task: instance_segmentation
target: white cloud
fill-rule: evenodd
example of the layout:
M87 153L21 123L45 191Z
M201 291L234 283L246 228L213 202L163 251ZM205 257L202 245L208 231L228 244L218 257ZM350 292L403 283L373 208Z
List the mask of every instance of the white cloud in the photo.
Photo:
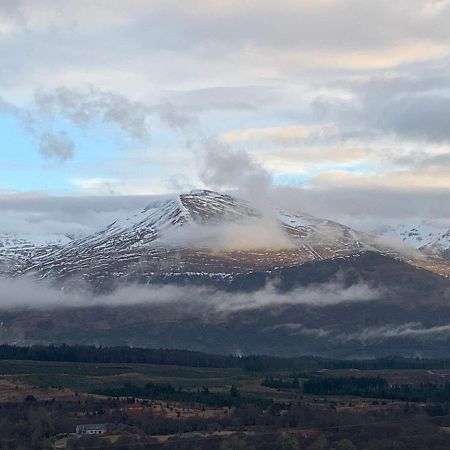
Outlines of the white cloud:
M114 178L104 178L99 177L95 178L74 178L70 180L71 183L87 193L110 194L114 194L118 186L120 186L121 180Z
M141 304L146 305L175 305L182 306L184 311L195 311L225 313L247 310L254 310L284 305L295 305L302 304L320 307L347 302L364 302L378 300L379 292L363 284L354 285L350 287L344 287L336 283L331 283L297 289L287 293L278 293L274 286L268 286L264 289L255 292L235 293L230 293L202 287L178 287L173 285L151 286L130 285L116 290L112 293L101 295L93 295L82 282L77 289L67 290L56 288L44 280L34 281L30 278L17 278L10 280L0 279L0 286L2 293L0 301L0 309L42 308L63 307L69 308L104 305L113 306L120 306Z
M448 1L398 0L319 0L194 1L181 4L172 0L110 0L107 8L102 0L0 1L0 50L3 65L0 74L0 109L31 128L42 155L71 164L71 184L83 194L120 194L161 193L175 187L184 189L195 185L252 192L267 192L272 178L299 175L312 180L301 193L306 198L322 198L322 202L305 204L307 208L322 210L321 215L334 215L337 203L346 213L355 209L349 200L336 201L336 194L344 192L353 199L356 194L362 213L375 191L383 212L408 209L408 204L399 204L399 194L410 199L425 190L430 206L437 191L444 196L450 189L445 155L449 153L450 80L449 38L450 5ZM122 132L130 141L130 153L87 175L70 158L76 154L75 133L53 132L66 123L82 132L100 122ZM228 144L227 150L207 148L205 141ZM34 165L33 171L40 172L43 166ZM59 126L46 127L53 119ZM26 123L31 113L34 123ZM153 154L141 159L141 153Z
M267 142L284 146L296 144L300 142L310 140L328 139L338 135L338 128L330 124L325 125L292 125L281 127L269 127L241 129L228 131L221 136L222 140L229 144L257 142L255 143Z

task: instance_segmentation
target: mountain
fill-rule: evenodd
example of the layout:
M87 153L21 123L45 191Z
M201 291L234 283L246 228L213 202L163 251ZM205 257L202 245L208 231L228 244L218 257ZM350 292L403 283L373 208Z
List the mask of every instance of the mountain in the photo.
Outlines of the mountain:
M10 233L0 233L0 275L5 274L9 274L19 272L37 258L52 253L62 246L67 244L73 240L73 237L60 234L22 234L8 232Z
M61 342L106 345L125 345L161 348L181 348L221 353L292 355L314 354L345 358L384 356L393 355L439 357L450 357L450 305L449 284L447 279L394 258L373 252L364 252L359 254L305 263L301 265L279 268L271 272L265 271L238 274L230 280L227 293L223 294L216 290L202 290L190 288L180 280L178 291L148 290L148 300L162 296L164 302L128 304L126 300L140 291L124 291L122 305L115 302L79 307L60 307L0 311L0 341L24 344ZM178 293L177 299L171 302L168 294ZM202 287L210 281L207 275L203 275ZM270 287L276 282L276 292Z
M174 277L188 274L192 276L206 274L212 278L302 264L309 261L317 261L349 255L364 251L379 251L394 255L399 254L383 244L374 236L356 231L333 221L317 218L304 213L281 211L269 211L254 207L247 202L227 195L205 190L177 196L156 207L147 207L131 217L117 221L94 234L68 243L53 251L36 254L29 264L23 265L22 272L31 273L63 283L77 282L81 279L88 281L98 290L109 289L118 281L136 281L147 283L158 277Z
M33 247L27 251L24 243L5 246L9 255L18 261L8 270L19 289L10 284L3 289L3 299L14 305L12 298L30 296L25 308L0 308L0 341L20 343L54 342L184 348L213 352L229 353L233 352L296 355L308 353L344 357L365 357L399 354L409 356L450 356L450 280L441 274L449 274L449 262L435 255L430 256L417 249L389 245L390 240L358 231L338 223L299 212L274 210L227 195L201 189L149 205L131 217L119 220L89 236L60 243ZM57 302L47 304L48 298L58 298Z

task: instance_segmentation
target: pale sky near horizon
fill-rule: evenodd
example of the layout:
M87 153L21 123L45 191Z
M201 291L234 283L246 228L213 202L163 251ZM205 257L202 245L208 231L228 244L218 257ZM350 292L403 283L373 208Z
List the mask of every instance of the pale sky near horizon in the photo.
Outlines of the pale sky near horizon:
M220 189L259 189L262 181L300 198L299 206L324 216L353 215L384 217L450 218L450 19L450 0L182 0L0 0L0 210L24 213L30 197L45 205L49 197L70 198L97 196L115 205L103 209L123 208L122 196L166 194L201 187Z

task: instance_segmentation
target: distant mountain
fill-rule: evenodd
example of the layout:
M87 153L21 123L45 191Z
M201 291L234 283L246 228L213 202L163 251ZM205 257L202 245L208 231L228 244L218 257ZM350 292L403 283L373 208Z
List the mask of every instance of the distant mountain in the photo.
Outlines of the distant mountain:
M434 220L417 220L412 223L408 221L391 224L380 227L373 230L374 234L381 236L400 240L410 246L420 250L426 255L433 256L450 260L450 220L444 220L436 219Z

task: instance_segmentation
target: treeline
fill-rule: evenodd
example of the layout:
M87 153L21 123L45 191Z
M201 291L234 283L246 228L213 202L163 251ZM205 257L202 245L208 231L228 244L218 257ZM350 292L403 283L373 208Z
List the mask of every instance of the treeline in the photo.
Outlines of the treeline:
M208 406L217 407L241 407L245 405L254 405L261 408L267 407L273 404L272 401L257 397L242 396L239 390L233 385L229 392L211 392L208 388L204 387L196 391L188 391L181 388L176 388L169 383L148 383L143 387L127 382L120 387L95 390L93 394L101 395L109 397L126 397L144 399L155 399L167 401L189 403L196 403Z
M308 380L303 383L303 391L305 394L324 395L346 395L395 400L414 402L425 402L429 401L438 402L450 402L450 383L439 384L431 383L421 383L416 385L410 384L397 384L389 385L386 379L379 377L316 377Z
M278 357L257 355L242 358L242 365L248 369L256 372L275 371L305 372L324 369L345 369L374 370L391 369L396 370L437 369L450 369L450 359L435 359L409 358L398 356L393 356L380 358L356 360L344 359L346 360L330 359L314 356L290 357Z
M231 368L240 366L240 360L234 356L215 355L185 350L133 348L129 347L84 346L80 345L45 345L19 346L3 344L0 348L0 360L22 360L68 362L105 363L142 363L166 365L176 365L194 367Z
M349 395L367 397L379 396L389 390L389 385L386 379L379 377L316 377L308 380L303 383L303 391L305 394L328 395Z
M294 357L290 358L256 355L243 357L222 355L216 355L186 350L137 348L71 345L45 345L19 346L3 344L0 348L0 360L23 360L69 362L104 363L142 363L196 367L219 368L241 368L248 371L256 372L279 371L302 372L323 369L353 369L368 370L391 369L450 369L450 359L429 359L394 357L381 358L365 360L337 360L311 356Z

